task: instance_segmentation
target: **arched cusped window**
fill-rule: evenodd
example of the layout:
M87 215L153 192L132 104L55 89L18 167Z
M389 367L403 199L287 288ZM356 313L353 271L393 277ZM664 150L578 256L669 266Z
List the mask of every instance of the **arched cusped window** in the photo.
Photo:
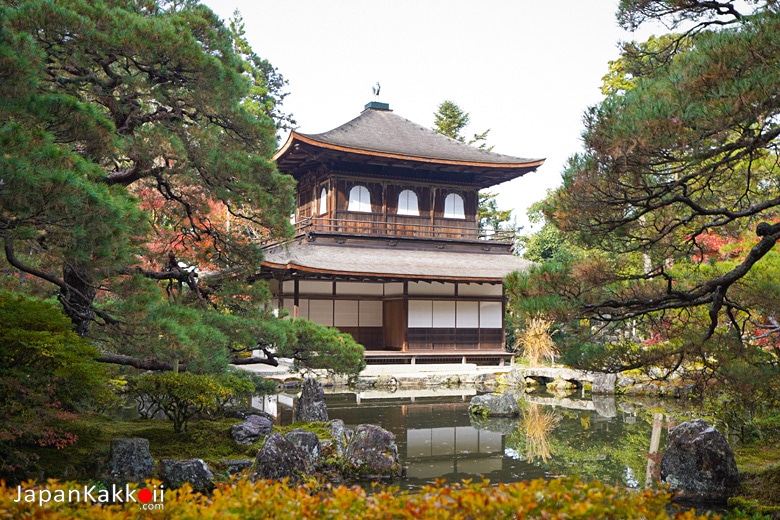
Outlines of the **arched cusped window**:
M419 216L418 199L416 194L414 191L406 189L400 192L398 200L398 206L397 215L406 215Z
M463 197L455 193L450 193L445 197L444 212L444 218L456 218L463 219L465 218L464 203Z
M371 206L370 193L365 186L357 185L351 188L349 196L348 211L363 212L371 212Z
M327 213L327 190L323 187L320 194L319 201L319 210L318 214L321 215Z

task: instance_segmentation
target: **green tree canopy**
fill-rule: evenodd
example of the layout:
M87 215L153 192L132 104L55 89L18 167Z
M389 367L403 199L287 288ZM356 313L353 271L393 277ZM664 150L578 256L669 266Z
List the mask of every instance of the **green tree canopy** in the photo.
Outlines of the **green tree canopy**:
M685 31L681 34L657 37L641 44L629 44L604 80L608 98L585 113L584 152L571 158L563 175L563 184L542 203L543 217L582 253L574 258L545 263L506 279L510 313L519 325L536 315L555 318L560 329L555 338L563 348L564 362L584 367L613 371L653 366L662 377L685 365L703 381L714 375L728 382L748 401L775 403L780 356L777 313L780 298L768 280L780 277L776 244L780 236L780 174L778 157L780 104L775 87L780 79L780 16L771 2L751 2L749 12L738 12L736 2L664 1L622 1L618 19L628 27L652 18Z
M0 176L0 237L4 247L3 285L51 296L53 287L76 332L100 345L104 360L149 368L168 368L186 364L191 369L217 371L233 354L294 339L293 327L275 318L264 304L270 297L263 283L247 283L262 259L262 243L291 233L289 217L294 208L294 180L278 172L270 159L276 147L276 129L294 124L280 109L285 81L275 69L251 50L244 37L243 21L238 16L228 28L206 7L193 0L128 2L108 0L0 0Z
M517 240L521 255L528 260L535 262L570 259L578 255L579 250L573 245L569 243L563 233L553 224L544 218L544 201L540 201L531 205L527 211L528 220L531 224L540 226L534 233L518 236Z
M778 32L780 17L771 9L759 9L751 15L741 15L734 25L718 30L702 30L690 36L692 47L678 49L638 80L634 87L619 95L612 95L586 114L585 151L564 174L563 186L554 194L546 216L561 229L577 237L581 243L612 254L644 254L644 260L624 264L616 281L644 281L642 294L615 294L607 300L586 305L593 315L605 319L626 318L654 311L709 306L712 333L720 315L741 308L729 289L742 278L770 251L780 236L780 225L775 223L779 203L777 155L780 103L769 86L778 82ZM710 234L737 235L747 228L755 229L757 239L731 270L693 277L672 267L700 255ZM622 15L647 16L652 6L669 8L678 2L638 2L641 6L623 7ZM675 20L686 14L695 22L703 16L704 2L684 2L696 5L689 10L674 9ZM715 18L719 10L708 13ZM728 8L729 21L734 17Z
M471 145L475 145L481 149L492 150L493 146L487 147L487 136L490 130L488 129L481 133L475 133L472 138L467 141L465 136L462 133L463 129L468 126L470 119L469 113L465 112L455 103L449 100L446 100L439 104L436 112L434 112L434 126L433 130L443 135Z
M464 142L466 138L460 133L469 123L470 115L465 112L456 104L449 100L445 100L438 106L437 110L434 114L434 130L439 133L448 137Z

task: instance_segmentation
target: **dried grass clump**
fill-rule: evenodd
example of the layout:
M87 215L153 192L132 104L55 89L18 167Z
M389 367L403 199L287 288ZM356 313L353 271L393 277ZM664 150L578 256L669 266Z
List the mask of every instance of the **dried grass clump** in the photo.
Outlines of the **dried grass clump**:
M551 328L553 324L552 320L537 317L530 320L525 329L518 339L518 345L522 350L529 362L530 366L538 366L541 360L545 358L553 359L558 353L557 347L552 338Z

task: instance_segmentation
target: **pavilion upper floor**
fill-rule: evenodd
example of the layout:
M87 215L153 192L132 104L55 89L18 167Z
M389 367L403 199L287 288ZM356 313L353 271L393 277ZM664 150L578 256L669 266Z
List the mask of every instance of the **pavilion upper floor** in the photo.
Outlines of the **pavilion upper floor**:
M464 240L469 241L486 240L511 242L511 233L499 230L480 231L478 220L479 197L477 188L472 186L440 184L435 185L406 179L382 179L330 172L323 176L310 175L300 180L297 192L297 207L294 220L297 233L301 234L310 232L359 234L377 236Z

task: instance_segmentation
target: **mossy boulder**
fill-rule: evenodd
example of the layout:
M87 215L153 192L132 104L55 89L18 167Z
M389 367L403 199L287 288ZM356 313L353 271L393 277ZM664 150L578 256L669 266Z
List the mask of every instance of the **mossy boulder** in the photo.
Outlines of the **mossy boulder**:
M186 459L182 460L162 459L160 467L160 477L167 487L173 489L181 487L185 483L190 484L193 490L201 492L210 492L214 487L214 475L205 462L201 459Z
M257 454L257 459L254 477L259 479L280 480L287 478L292 482L297 482L307 471L306 457L302 451L281 434L275 432L268 436L262 448Z
M512 394L508 393L503 394L489 394L479 395L472 398L469 407L469 414L484 417L517 417L521 414L517 401Z
M155 463L150 451L150 445L148 439L142 438L117 438L111 440L110 457L110 480L117 483L134 482L140 482L153 476L155 472Z
M701 419L683 423L669 432L669 445L661 461L661 480L670 486L670 490L677 492L676 500L711 503L726 503L729 497L736 494L739 483L739 476L734 455L723 435Z
M402 467L398 455L398 450L395 440L395 435L379 426L368 424L362 424L356 428L344 451L344 468L349 473L346 477L371 478L389 478L402 476Z

